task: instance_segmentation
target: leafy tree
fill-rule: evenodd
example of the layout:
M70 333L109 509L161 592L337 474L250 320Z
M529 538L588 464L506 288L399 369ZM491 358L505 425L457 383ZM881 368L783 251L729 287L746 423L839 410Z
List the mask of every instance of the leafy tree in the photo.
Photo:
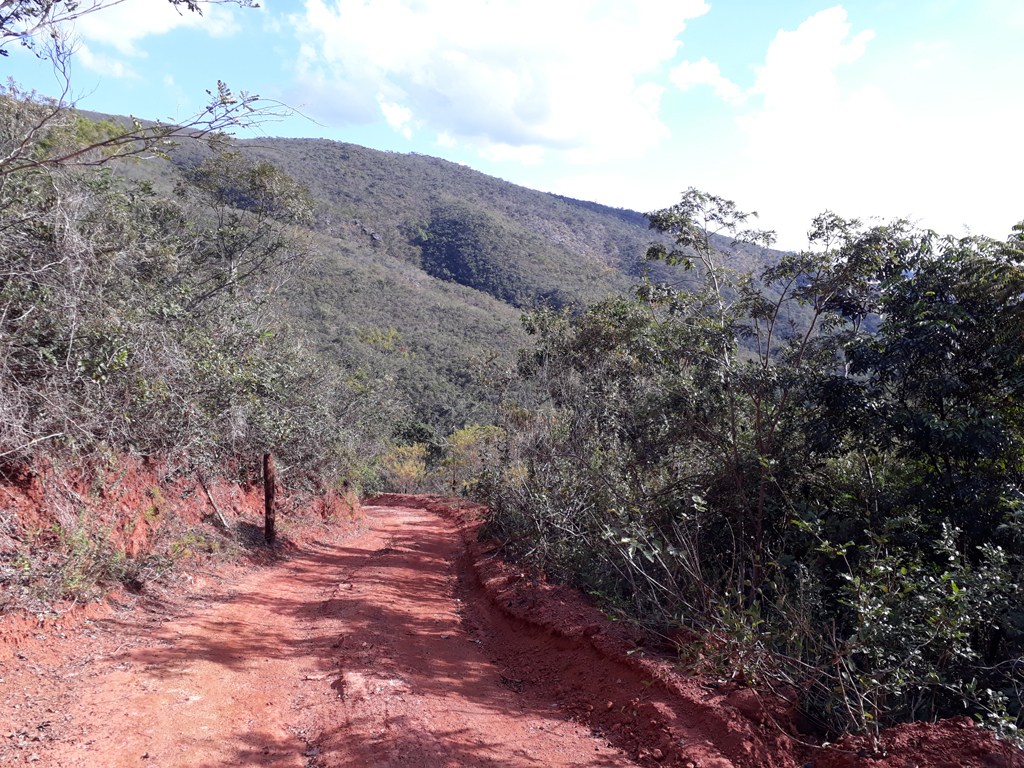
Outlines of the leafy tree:
M411 493L419 491L427 476L427 461L428 449L426 445L421 443L415 443L410 445L395 447L384 456L383 461L384 468L390 481L400 493Z
M282 225L309 225L313 221L314 205L308 192L275 167L265 162L251 163L236 153L222 153L198 165L182 169L180 182L177 189L179 196L202 206L202 219L210 224L200 231L203 247L196 257L208 271L208 278L190 302L193 308L222 291L234 292L247 285L251 294L254 284L272 274L280 276L285 269L302 263L308 255L308 247L304 247L297 232Z
M529 562L654 625L683 623L714 639L693 654L719 673L782 679L808 692L804 704L829 730L870 730L902 718L967 709L991 723L1010 725L1021 709L1013 669L998 663L1020 654L1024 597L1016 587L1024 562L1020 524L1022 339L1021 226L1008 242L944 238L900 222L870 228L827 212L815 220L809 233L814 250L781 256L757 275L732 273L711 236L717 232L768 243L771 234L744 230L749 217L726 200L690 189L678 206L651 214L652 225L675 242L654 244L648 257L684 267L682 281L647 277L632 300L608 300L575 314L540 310L524 319L537 344L521 356L518 368L530 396L503 404L504 450L479 487L490 508L489 529Z
M233 456L254 455L269 448L280 454L285 471L319 473L324 477L359 474L376 453L375 436L389 433L392 407L387 390L321 361L290 339L282 326L275 294L281 282L309 254L309 246L292 224L309 218L306 194L278 170L228 157L215 158L184 176L177 198L160 197L148 186L123 183L104 170L26 169L0 178L0 224L6 233L0 252L0 459L27 460L40 452L128 451L161 456L180 465L216 465Z
M850 377L831 382L823 415L832 441L850 436L876 456L891 456L907 469L903 487L873 490L890 517L910 516L921 528L913 534L937 537L943 522L962 530L971 549L991 539L1017 497L1024 457L1024 424L1019 404L1024 393L1024 327L1021 298L1024 293L1024 258L1012 246L983 238L944 238L930 233L903 233L897 249L891 249L876 273L878 304L883 320L877 333L846 347ZM877 229L849 243L849 253L877 248Z
M456 431L446 439L446 454L440 462L440 469L451 492L456 493L465 493L472 485L475 478L484 467L488 455L502 436L501 429L492 425L481 425L473 424Z

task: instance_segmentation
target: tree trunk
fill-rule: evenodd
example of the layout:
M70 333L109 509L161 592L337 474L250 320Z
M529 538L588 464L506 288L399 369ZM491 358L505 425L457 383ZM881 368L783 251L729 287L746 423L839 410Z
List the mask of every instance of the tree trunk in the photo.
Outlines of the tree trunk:
M263 456L264 492L265 502L265 540L268 545L273 545L276 539L274 498L275 488L275 479L274 462L272 454L266 452Z

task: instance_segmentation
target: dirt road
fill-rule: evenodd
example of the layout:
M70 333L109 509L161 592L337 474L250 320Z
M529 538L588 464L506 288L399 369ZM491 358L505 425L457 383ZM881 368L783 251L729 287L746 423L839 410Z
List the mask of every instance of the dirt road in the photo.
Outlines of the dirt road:
M567 721L551 698L515 692L488 657L479 633L467 633L460 614L463 605L455 563L460 542L452 523L419 509L367 507L367 526L360 534L335 544L310 546L274 569L254 572L233 587L233 594L194 614L161 623L137 647L104 656L82 667L98 674L83 681L51 716L65 729L64 739L33 742L14 756L56 766L470 766L621 766L631 762L581 726Z
M751 690L681 677L643 648L571 590L533 583L479 546L460 515L413 497L388 497L365 509L366 521L355 533L334 539L302 542L273 566L216 574L192 573L196 586L173 596L152 589L121 611L65 628L60 625L0 637L0 676L0 763L93 767L249 766L377 768L408 765L426 768L669 765L684 768L788 768L808 762L785 733L751 707ZM957 765L1018 765L988 742ZM980 742L970 733L954 729L933 750L942 758ZM826 757L818 751L813 766L861 766L850 752ZM870 764L903 767L903 761ZM947 765L916 760L913 765Z

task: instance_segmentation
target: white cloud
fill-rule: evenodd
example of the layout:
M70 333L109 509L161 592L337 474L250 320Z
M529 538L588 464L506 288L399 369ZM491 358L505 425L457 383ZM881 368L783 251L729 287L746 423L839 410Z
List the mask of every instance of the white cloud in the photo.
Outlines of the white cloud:
M77 60L87 68L105 76L109 76L117 78L125 78L136 79L140 76L126 63L112 58L102 53L94 53L86 44L80 44L76 49Z
M914 52L916 59L912 66L915 70L933 66L938 61L943 61L948 59L948 51L951 46L948 41L937 41L928 43L918 42L914 44Z
M1024 8L1018 0L983 0L979 9L987 16L996 23L1011 28L1024 28Z
M394 129L400 133L407 139L412 139L412 134L410 124L412 118L412 114L411 110L396 103L391 103L386 101L382 94L378 94L378 101L387 123Z
M662 87L653 82L658 68L676 55L685 22L709 10L703 0L519 0L346 0L306 0L305 13L291 17L303 46L297 67L300 77L310 77L327 90L338 89L353 106L349 122L364 122L367 110L360 103L381 93L387 101L410 108L414 120L461 142L477 145L492 155L536 160L538 151L510 152L517 147L569 150L569 157L578 162L638 156L669 134L658 115Z
M869 29L861 32L848 42L844 42L852 26L846 22L847 14L841 5L815 14L792 32L781 30L769 46L765 66L760 68L752 92L765 95L765 110L798 110L802 112L814 112L822 99L834 99L838 91L837 80L833 70L840 65L852 63L863 55L867 44L876 34Z
M180 27L198 27L214 37L227 37L240 28L230 7L210 4L205 6L203 15L185 10L179 11L168 2L153 2L149 0L124 0L100 12L85 14L76 21L74 27L77 34L87 40L112 46L124 55L145 56L144 52L137 48L135 43L149 35L159 35Z
M813 15L794 32L780 30L769 46L765 66L759 67L756 81L749 93L764 96L763 107L738 118L740 125L750 134L755 154L778 142L802 144L808 139L820 139L841 128L852 115L844 104L835 70L841 64L851 63L864 54L866 44L875 34L870 31L861 32L849 43L844 42L850 30L845 11L839 6Z
M263 31L275 34L281 34L287 21L285 16L277 15L273 14L265 3L261 3L259 10L263 18L262 25Z
M672 204L678 200L681 190L679 180L671 175L646 177L635 174L625 174L614 172L596 172L562 176L553 180L546 191L578 199L598 202L604 205L646 211Z
M862 83L853 64L870 57L871 30L854 34L843 7L834 7L811 16L794 31L780 31L770 45L753 87L748 92L747 111L736 119L745 148L699 171L711 191L733 190L741 208L760 210L760 225L780 230L780 248L806 247L805 233L813 216L827 208L845 216L893 218L906 217L943 232L958 232L961 222L971 221L976 231L1001 237L1022 211L1014 211L1007 180L1024 175L1024 157L1010 152L1021 112L1011 99L982 99L963 109L965 92L950 89L949 68L969 72L967 62L955 60L946 43L904 44L894 56L866 60L864 70L873 77ZM712 69L685 74L693 83ZM943 67L914 66L927 58ZM965 77L969 94L980 84Z
M670 80L682 90L686 91L698 85L711 85L715 95L727 101L741 102L746 98L743 90L737 85L721 74L718 63L709 62L705 56L698 62L692 62L685 60L670 71Z
M210 4L204 12L204 20L201 28L212 37L219 38L227 38L240 31L242 27L229 6Z
M764 66L757 68L757 78L748 95L763 97L763 104L736 119L747 140L744 175L761 181L761 201L750 204L761 209L763 225L781 229L784 247L807 244L798 234L806 231L813 212L829 208L845 215L867 215L880 210L857 210L864 186L877 179L881 167L886 174L897 172L910 148L902 144L908 134L899 109L879 87L867 86L853 90L841 87L836 70L861 58L875 33L867 29L849 39L851 28L845 9L839 6L814 14L793 31L780 30L768 48ZM880 187L875 194L876 201L886 193Z

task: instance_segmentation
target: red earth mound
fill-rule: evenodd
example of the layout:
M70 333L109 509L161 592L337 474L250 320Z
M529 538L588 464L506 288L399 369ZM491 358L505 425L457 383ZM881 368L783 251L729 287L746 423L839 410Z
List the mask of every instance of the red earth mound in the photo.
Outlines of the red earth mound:
M62 584L47 583L45 575L84 547L103 548L109 556L123 555L138 561L152 555L162 556L160 566L184 567L186 571L222 558L213 556L233 540L240 543L243 559L256 562L266 558L268 553L257 545L261 539L264 512L263 489L256 476L245 482L231 482L220 477L203 479L196 473L172 473L158 462L136 457L119 457L106 463L83 466L59 466L44 462L32 467L0 464L0 563L8 564L0 572L0 659L14 646L59 627L61 632L80 618L102 615L109 609L94 601L96 593L62 596ZM351 492L330 490L316 495L292 490L285 485L279 489L277 509L286 548L306 522L353 521L359 514L358 498ZM11 583L19 568L34 575L30 584ZM231 537L223 536L225 526L231 529Z

